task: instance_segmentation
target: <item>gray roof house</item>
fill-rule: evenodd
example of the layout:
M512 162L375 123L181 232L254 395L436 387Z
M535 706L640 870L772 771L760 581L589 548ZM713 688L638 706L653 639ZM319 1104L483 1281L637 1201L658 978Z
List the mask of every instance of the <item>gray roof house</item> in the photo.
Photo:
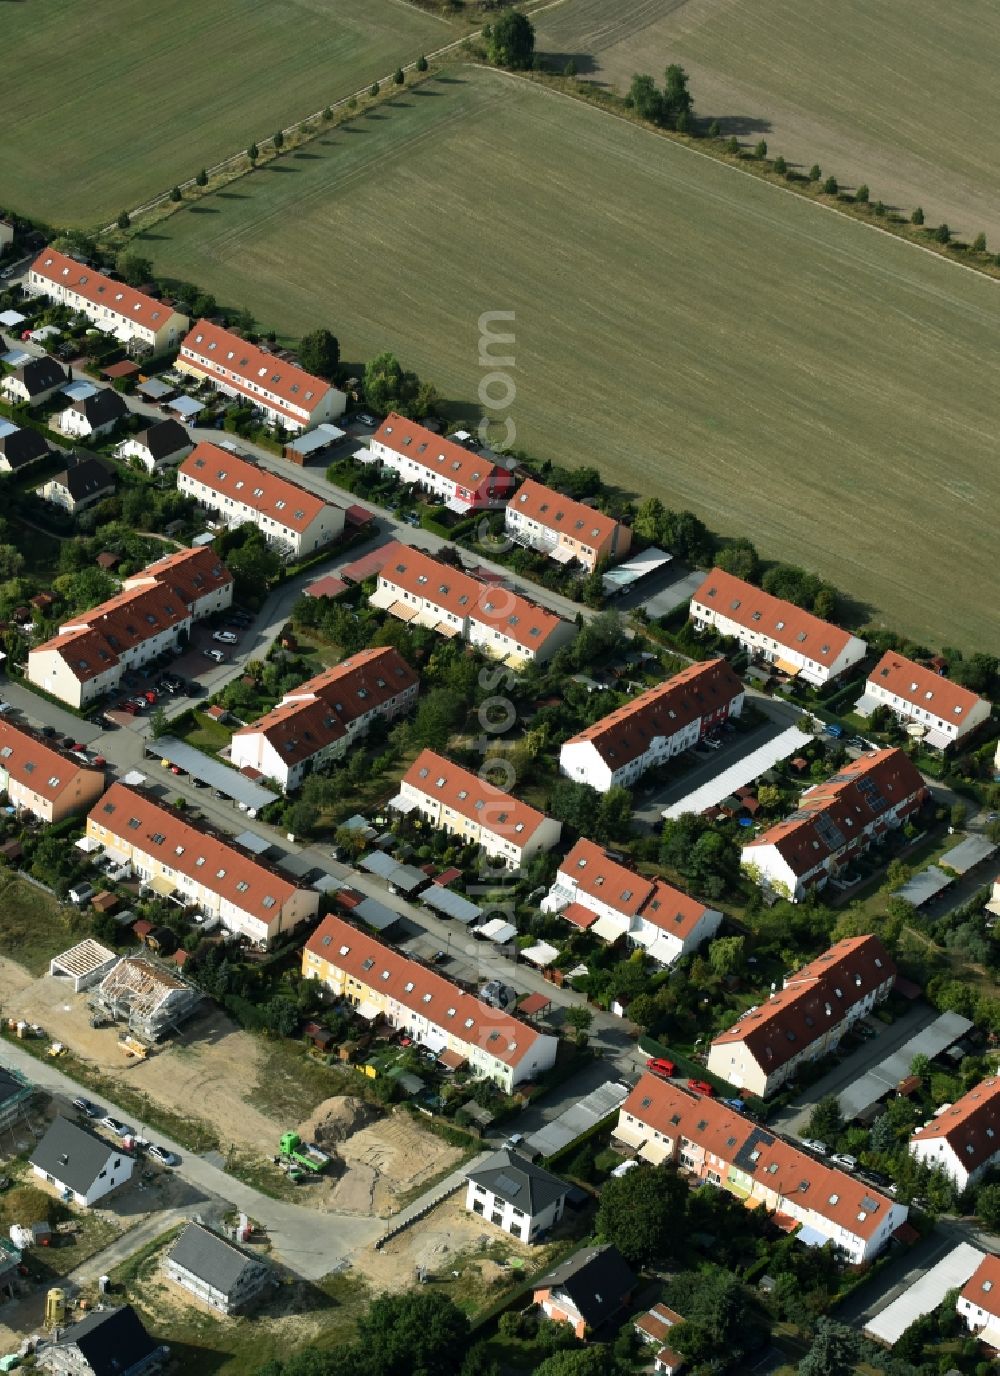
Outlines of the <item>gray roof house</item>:
M163 1363L170 1350L156 1343L146 1330L132 1306L126 1305L115 1309L96 1310L78 1322L56 1332L52 1340L38 1349L37 1363L52 1376L137 1376Z
M71 1199L83 1207L90 1206L129 1179L133 1169L133 1159L123 1148L63 1117L57 1117L36 1147L29 1160L36 1177L49 1183L62 1197Z
M0 473L11 473L16 472L45 457L52 451L40 432L30 428L10 430L0 435Z
M54 475L35 491L38 496L73 513L92 505L113 493L115 489L115 477L113 471L95 456L77 452L71 458L65 470Z
M0 382L0 391L10 402L36 404L46 399L70 380L71 372L60 365L53 357L45 356L31 359L24 363L16 365Z
M166 419L155 423L118 444L115 451L117 458L137 458L150 473L159 467L180 462L193 449L193 444L184 426L174 419Z
M621 1310L629 1300L637 1284L637 1278L616 1248L610 1244L583 1248L535 1283L533 1293L534 1301L552 1321L569 1323L579 1339L598 1329Z
M509 1149L502 1149L466 1175L467 1185L466 1208L526 1242L536 1241L562 1217L570 1187L556 1176Z
M56 421L59 429L67 435L84 438L108 433L128 412L128 408L121 395L111 387L97 389L85 396L74 399L69 406L58 414Z
M191 1222L180 1234L164 1263L167 1276L206 1305L228 1315L245 1309L273 1279L272 1268L198 1223Z

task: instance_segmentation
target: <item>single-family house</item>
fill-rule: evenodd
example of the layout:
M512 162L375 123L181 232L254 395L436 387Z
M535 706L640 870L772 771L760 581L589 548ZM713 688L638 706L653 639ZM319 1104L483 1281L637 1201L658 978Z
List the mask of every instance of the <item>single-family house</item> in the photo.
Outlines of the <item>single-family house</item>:
M93 1000L117 1021L127 1025L130 1031L152 1042L176 1030L195 1010L203 998L200 989L181 978L176 966L170 968L152 955L128 955L119 960L100 982ZM155 929L151 928L146 934L151 944ZM132 929L139 938L137 926Z
M4 428L6 424L0 421L0 473L17 473L47 457L51 451L48 444L40 432L32 428Z
M59 1327L52 1336L41 1343L36 1352L36 1363L51 1376L138 1376L166 1365L170 1349L154 1341L130 1304L116 1308L98 1308L66 1327Z
M306 489L257 465L225 448L201 441L180 465L177 478L178 490L221 518L230 528L249 524L257 527L269 542L291 557L303 557L332 542L343 532L345 517L343 509L325 501Z
M467 1172L466 1209L525 1242L536 1242L562 1218L570 1187L556 1176L506 1147Z
M371 437L369 447L383 469L394 472L401 482L412 484L433 495L452 511L467 512L503 505L513 490L514 480L508 468L495 457L454 438L443 438L424 426L391 412Z
M737 639L755 658L766 661L791 677L799 676L807 683L821 685L845 672L864 657L867 647L863 640L789 602L771 595L743 580L716 567L708 575L691 599L690 614L697 630L712 626L720 635Z
M308 429L322 422L336 420L346 409L346 394L325 380L312 375L286 358L250 343L234 333L201 318L191 329L182 342L176 366L179 371L210 382L217 391L248 403L271 424L290 432Z
M709 1071L736 1087L764 1099L794 1077L800 1066L833 1052L849 1029L887 998L895 982L897 970L894 962L878 937L865 935L841 939L810 963L785 978L783 988L761 1004L748 1010L728 1029L712 1040L707 1064Z
M124 344L137 342L150 351L161 352L173 346L188 327L188 317L174 310L170 305L71 258L50 247L42 251L32 265L25 279L25 290L32 295L41 295L60 303L85 316L99 329L114 336Z
M124 783L115 783L88 815L87 834L117 859L129 863L144 887L161 896L176 894L183 906L198 906L205 915L217 917L225 928L262 948L317 915L320 893L299 884L238 845L207 830L204 822L192 823L183 813Z
M402 779L399 794L388 804L391 808L406 813L414 811L438 827L468 843L477 844L491 857L499 859L510 868L516 869L539 852L551 849L561 837L561 823L514 797L488 780L468 771L430 749L424 749Z
M35 1177L48 1183L60 1197L70 1199L81 1207L89 1207L132 1178L133 1159L121 1146L112 1144L98 1134L58 1115L33 1150L29 1159Z
M181 462L192 450L193 444L185 427L176 420L164 419L120 442L115 449L116 458L128 460L135 459L150 473Z
M77 398L52 418L55 428L68 437L79 439L96 438L106 435L128 414L128 408L121 394L109 387L94 390L85 396Z
M890 650L882 658L869 674L862 697L854 706L861 716L869 716L877 707L886 706L901 721L924 727L924 739L930 745L943 751L972 732L991 716L992 706L988 700L948 679L934 669L920 665Z
M224 1314L233 1314L246 1310L275 1278L271 1267L199 1223L190 1222L179 1235L164 1261L164 1270L167 1277L208 1307Z
M580 1340L595 1332L624 1309L637 1287L637 1278L616 1248L611 1243L598 1246L588 1246L575 1253L534 1284L533 1299L550 1321L568 1324Z
M302 977L320 982L334 997L346 1000L362 1018L371 1022L380 1017L438 1055L456 1053L477 1077L491 1079L508 1093L518 1084L529 1082L554 1065L558 1039L539 1031L512 1012L482 1001L426 965L381 942L337 916L327 916L305 944L302 959Z
M854 1265L870 1261L887 1245L894 1232L906 1221L908 1210L865 1183L817 1159L721 1103L645 1073L623 1103L611 1138L614 1145L653 1165L671 1164L700 1183L727 1189L751 1207L765 1206L786 1228L800 1225L796 1235L805 1245L822 1246L831 1241Z
M114 493L117 484L113 468L98 457L81 452L74 452L67 462L67 467L49 478L36 490L36 496L75 515Z
M507 534L518 543L544 554L560 564L577 563L591 573L601 564L615 562L626 555L631 547L632 531L627 525L579 501L566 497L533 479L527 479L511 497L505 511L505 526Z
M5 717L0 719L0 789L6 792L10 804L19 812L26 812L44 822L55 823L92 806L104 791L105 782L104 769L85 764L76 756L57 748L27 728L16 724Z
M993 1077L980 1082L954 1103L943 1106L928 1123L916 1128L909 1142L909 1151L918 1160L944 1173L955 1185L959 1192L980 1179L990 1167L1000 1161L1000 1078Z
M744 685L724 658L695 663L645 691L568 739L560 748L560 772L577 782L584 783L602 793L618 786L631 787L647 770L696 745L708 731L741 714L744 701Z
M819 889L889 832L898 828L921 809L930 793L918 769L901 749L884 749L847 762L833 777L804 791L794 812L741 847L741 867L763 889L798 903L811 889Z
M405 622L429 628L448 638L460 637L491 656L516 666L546 661L573 638L577 628L550 611L499 585L483 582L464 571L396 541L379 552L380 563L377 586L370 599L370 604Z
M675 1376L683 1367L685 1358L670 1347L670 1330L683 1322L682 1316L662 1302L658 1302L643 1314L634 1320L633 1327L642 1342L656 1349L653 1361L653 1371L659 1376Z
M1000 1257L988 1253L983 1258L973 1275L961 1290L956 1301L956 1310L965 1321L968 1328L979 1340L993 1349L995 1353L1000 1353Z
M149 662L163 651L177 649L187 638L193 623L232 604L233 577L212 549L202 546L165 556L125 579L121 593L59 627L59 634L28 652L28 680L78 709L115 688L128 668Z
M69 382L73 374L52 357L46 356L29 359L25 362L14 365L12 369L0 379L0 393L6 401L14 405L20 404L37 405L45 401Z
M594 843L582 837L560 863L555 880L540 905L542 911L556 913L578 929L588 930L609 944L625 936L632 947L642 947L651 959L668 966L715 935L722 921L722 913L681 892L661 878L647 878L617 862Z
M365 735L376 719L391 721L413 709L419 690L419 677L394 647L377 647L360 651L288 692L274 709L234 733L231 744L230 762L239 769L253 768L288 792L298 787L307 775L325 761L343 758L353 742Z

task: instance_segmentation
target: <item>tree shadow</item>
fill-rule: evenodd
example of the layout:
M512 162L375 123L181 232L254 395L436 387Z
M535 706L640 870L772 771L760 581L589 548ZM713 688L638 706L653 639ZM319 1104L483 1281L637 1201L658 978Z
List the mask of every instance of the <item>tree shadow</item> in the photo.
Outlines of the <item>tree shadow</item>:
M201 205L192 205L188 207L190 213L195 214L216 214L220 213L219 208Z
M223 191L219 190L215 194L218 198L227 199L234 199L241 200L250 198L244 193L229 191Z
M719 126L720 134L727 137L738 136L762 135L770 132L773 126L769 120L747 115L731 115L725 116L700 114L699 127L706 128L715 121Z
M418 97L441 97L443 93L432 89L427 84L411 90L411 95Z
M151 231L140 231L135 237L140 240L149 241L155 241L160 240L165 241L171 236L155 233Z
M567 64L571 62L575 65L577 76L590 76L598 70L598 66L591 54L576 52L546 52L543 56L547 67L554 73L563 73Z
M320 160L320 155L314 153L302 151L295 151L292 155L295 159L302 160Z
M287 165L289 164L272 162L267 164L261 170L277 173L300 173L302 169Z

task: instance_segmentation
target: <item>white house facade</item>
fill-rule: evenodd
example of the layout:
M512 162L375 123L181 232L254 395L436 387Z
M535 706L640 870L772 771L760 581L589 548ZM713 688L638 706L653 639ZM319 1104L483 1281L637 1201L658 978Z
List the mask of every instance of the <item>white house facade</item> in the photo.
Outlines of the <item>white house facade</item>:
M526 1243L536 1242L562 1218L569 1187L557 1177L511 1150L504 1149L471 1170L467 1174L466 1209Z
M990 718L992 707L990 702L933 670L891 651L886 653L868 676L862 698L855 705L855 711L867 717L878 707L885 706L902 722L911 722L924 728L926 742L939 749L946 749L972 732Z
M694 746L709 730L743 711L744 686L727 662L720 658L690 665L666 681L651 688L567 740L560 749L560 772L603 793L617 786L631 787L643 773Z
M210 383L222 394L247 402L277 428L297 432L340 417L346 408L346 394L325 380L310 374L292 362L246 341L236 334L201 319L183 339L176 365L178 370Z
M424 426L391 412L371 438L369 448L383 469L395 473L401 482L413 484L444 502L450 509L461 512L490 508L504 504L513 489L513 478L506 468L492 457L453 439L443 438Z
M697 630L712 626L720 635L736 639L756 658L772 664L780 671L814 685L821 685L845 672L864 657L868 647L864 641L784 600L774 597L751 584L715 567L691 598L690 614Z
M25 290L32 295L42 295L87 317L98 329L113 335L125 344L135 340L155 352L165 351L175 345L189 325L188 317L176 311L169 305L72 259L50 247L42 251L31 266L25 281Z
M909 1151L919 1161L945 1174L960 1192L977 1181L1000 1160L1000 1077L983 1081L954 1103L942 1107L929 1122L916 1129L910 1139Z

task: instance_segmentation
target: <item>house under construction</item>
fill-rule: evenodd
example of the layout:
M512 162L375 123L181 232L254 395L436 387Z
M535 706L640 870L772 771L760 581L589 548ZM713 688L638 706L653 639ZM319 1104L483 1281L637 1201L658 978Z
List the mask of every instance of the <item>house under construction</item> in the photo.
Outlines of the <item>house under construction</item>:
M158 1040L177 1030L182 1022L191 1015L203 995L198 990L165 965L147 955L123 957L105 977L95 992L93 1002L96 1008L117 1020L126 1022L130 1032L149 1041Z

